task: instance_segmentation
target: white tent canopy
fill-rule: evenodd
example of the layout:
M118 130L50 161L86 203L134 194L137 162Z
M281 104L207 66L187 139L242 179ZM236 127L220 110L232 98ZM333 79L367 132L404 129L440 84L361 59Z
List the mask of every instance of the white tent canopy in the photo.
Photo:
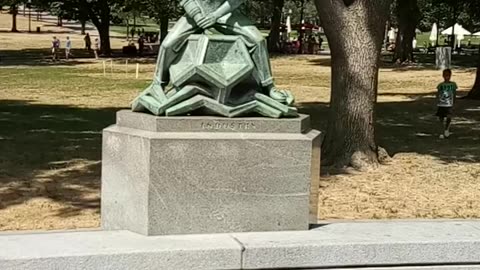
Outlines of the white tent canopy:
M392 27L388 32L387 36L388 35L389 42L395 42L397 34L396 33L396 29Z
M290 34L292 31L291 18L289 15L286 20L287 33Z
M476 33L472 34L475 36L480 36L480 32L478 32Z
M435 22L432 26L432 28L431 33L429 38L432 43L432 47L434 45L437 40L438 36L438 28L436 23Z
M471 32L467 30L457 23L453 28L453 26L443 31L442 30L442 35L452 35L452 31L454 35L460 35L462 36L469 35L473 34Z

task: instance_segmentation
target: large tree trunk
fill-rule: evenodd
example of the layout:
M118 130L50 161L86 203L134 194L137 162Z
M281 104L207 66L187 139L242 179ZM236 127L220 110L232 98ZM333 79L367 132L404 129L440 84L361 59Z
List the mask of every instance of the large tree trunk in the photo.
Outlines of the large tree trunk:
M323 154L322 163L327 166L343 167L350 166L359 169L378 164L378 150L375 139L375 110L378 82L378 74L383 35L391 0L316 0L317 8L331 48L332 64L332 83L329 122L323 144Z
M128 40L130 33L130 22L128 17L127 16L126 23L126 39Z
M305 15L304 17L305 9L305 0L300 0L300 24L303 24L304 19Z
M111 49L109 31L110 25L108 21L104 23L103 23L98 27L97 27L99 32L100 38L100 53L106 56L110 56L111 54Z
M408 61L414 61L413 50L413 40L415 36L416 28L421 17L421 14L416 0L402 0L397 2L396 11L399 24L399 29L397 37L395 50L394 61L402 63Z
M453 9L452 28L452 37L450 41L450 45L452 49L452 52L455 51L456 47L456 37L455 33L456 29L455 28L455 24L457 23L458 15L459 17L458 12L459 6L457 1L452 1L453 3Z
M93 12L90 8L86 10L89 18L93 24L94 24L98 31L100 36L100 53L106 56L111 56L110 32L109 34L110 24L111 7L109 6L107 1L102 1L102 6L98 12ZM98 18L97 14L101 14Z
M477 65L476 79L474 85L472 89L467 96L468 99L473 99L480 100L480 57L479 55L478 66Z
M16 5L12 5L10 8L10 12L12 16L12 27L11 32L18 32L17 26L17 22L18 8Z
M82 19L81 21L80 19L81 27L81 35L85 35L86 33L86 21Z
M160 43L162 43L166 37L168 33L169 23L169 17L166 13L164 16L161 16L160 21Z
M273 2L273 10L271 28L269 39L269 47L270 51L275 52L279 52L280 50L280 30L282 15L282 11L284 6L285 0L277 0Z

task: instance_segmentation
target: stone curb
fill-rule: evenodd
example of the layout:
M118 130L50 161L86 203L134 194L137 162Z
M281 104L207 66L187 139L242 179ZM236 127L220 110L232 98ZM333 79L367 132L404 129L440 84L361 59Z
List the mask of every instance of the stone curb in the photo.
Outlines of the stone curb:
M453 221L431 222L382 222L338 223L326 225L308 231L292 232L276 232L146 237L126 231L75 231L48 233L0 233L0 270L82 269L252 269L328 269L332 267L338 269L343 267L361 269L395 269L399 270L428 269L451 270L480 269L480 221Z

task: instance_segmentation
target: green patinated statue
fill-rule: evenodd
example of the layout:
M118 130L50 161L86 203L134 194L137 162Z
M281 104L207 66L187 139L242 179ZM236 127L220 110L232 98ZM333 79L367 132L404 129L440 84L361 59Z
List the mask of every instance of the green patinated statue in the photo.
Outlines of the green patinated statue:
M157 115L165 115L169 116L186 114L199 109L205 108L209 112L229 117L244 115L255 112L268 117L297 116L296 109L290 106L295 100L290 92L276 88L272 75L266 40L257 27L238 9L246 0L183 0L181 3L187 14L180 19L161 44L153 83L134 101L132 109L136 111L143 111L147 110ZM249 91L244 91L245 83L250 78L254 78L257 84ZM211 28L220 34L210 35L204 34ZM169 84L173 85L172 90L166 90ZM240 84L243 89L239 90Z

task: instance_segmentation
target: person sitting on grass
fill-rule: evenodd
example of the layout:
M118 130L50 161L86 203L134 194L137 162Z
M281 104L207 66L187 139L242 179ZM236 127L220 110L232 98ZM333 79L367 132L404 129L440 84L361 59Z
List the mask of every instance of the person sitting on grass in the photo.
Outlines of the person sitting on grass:
M437 105L438 107L436 116L438 116L442 126L443 134L440 135L440 139L448 138L450 135L450 128L452 120L453 109L456 99L457 84L451 81L452 71L449 69L445 69L443 73L444 82L438 85L437 90L437 98L438 102Z

